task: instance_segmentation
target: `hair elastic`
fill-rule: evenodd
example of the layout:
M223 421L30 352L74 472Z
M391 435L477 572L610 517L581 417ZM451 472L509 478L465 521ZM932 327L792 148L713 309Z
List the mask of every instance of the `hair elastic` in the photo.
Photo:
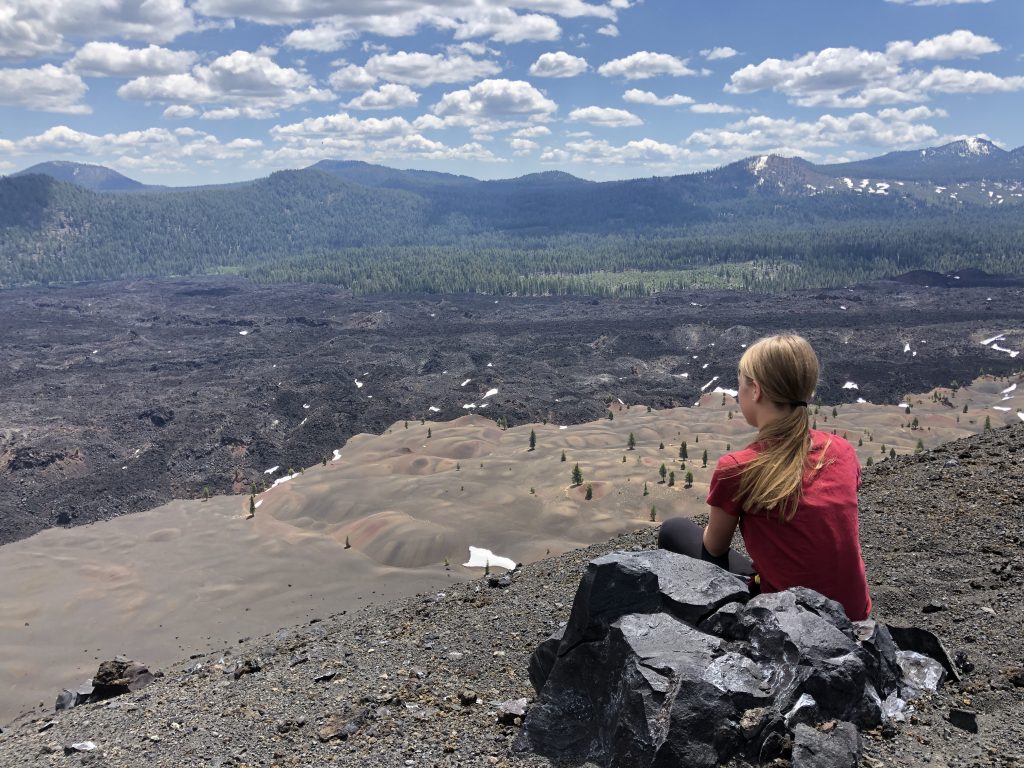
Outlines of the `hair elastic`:
M800 406L807 407L808 403L804 401L796 400L792 400L789 404L794 407L798 407Z

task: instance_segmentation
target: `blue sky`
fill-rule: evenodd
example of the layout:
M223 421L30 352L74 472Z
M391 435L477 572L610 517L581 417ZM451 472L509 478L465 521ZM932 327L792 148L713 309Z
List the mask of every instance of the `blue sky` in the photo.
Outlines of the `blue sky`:
M383 0L4 0L0 6L0 174L53 158L103 164L144 182L180 185L242 180L332 157L497 178L561 169L586 178L605 179L688 173L771 151L824 163L943 143L964 136L985 136L1009 150L1024 144L1024 1L1010 0Z

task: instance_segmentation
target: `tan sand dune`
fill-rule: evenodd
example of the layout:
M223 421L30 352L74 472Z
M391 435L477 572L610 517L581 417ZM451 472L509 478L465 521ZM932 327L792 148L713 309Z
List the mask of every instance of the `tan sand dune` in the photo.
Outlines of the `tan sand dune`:
M192 653L237 645L237 639L402 594L441 590L449 581L479 577L481 569L462 568L471 545L521 563L594 542L650 523L652 507L656 518L703 512L708 479L720 454L745 445L753 436L731 396L708 392L697 407L648 412L646 406L611 404L612 418L579 425L532 424L502 430L482 415L467 415L448 423L397 422L382 435L356 435L345 445L338 460L316 466L261 494L254 519L249 520L247 496L175 502L150 511L78 528L49 530L1 549L0 566L0 724L32 706L51 707L57 690L88 678L98 661L122 653L158 667ZM819 428L850 439L863 463L882 461L891 448L903 454L983 430L987 417L994 428L1017 420L1024 403L1024 376L1006 380L980 379L969 387L911 396L911 411L895 405L848 404L811 409ZM585 482L573 488L569 474L578 462ZM660 465L675 473L675 486L660 482ZM685 439L689 456L683 468L677 454ZM536 450L527 449L531 429L537 436ZM683 487L687 470L694 475L693 488ZM627 449L630 432L637 440L635 451Z

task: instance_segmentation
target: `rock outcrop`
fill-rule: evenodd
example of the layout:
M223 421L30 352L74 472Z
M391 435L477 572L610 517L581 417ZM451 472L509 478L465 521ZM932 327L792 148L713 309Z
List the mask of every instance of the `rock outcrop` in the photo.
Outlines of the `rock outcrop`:
M526 717L516 748L537 752L557 762L593 762L603 766L715 766L735 757L764 762L791 750L802 766L825 765L815 755L830 755L828 765L855 765L859 752L857 731L882 724L884 700L896 701L903 680L899 652L884 624L848 621L840 604L802 587L751 598L743 581L714 565L663 550L613 553L591 561L582 579L566 627L541 644L531 659L530 678L539 696Z

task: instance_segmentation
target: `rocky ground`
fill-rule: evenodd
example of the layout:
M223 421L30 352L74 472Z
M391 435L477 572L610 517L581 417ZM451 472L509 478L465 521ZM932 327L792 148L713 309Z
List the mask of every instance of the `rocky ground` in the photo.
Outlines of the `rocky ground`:
M310 466L360 432L378 433L399 419L454 419L492 387L499 391L477 412L515 424L547 420L564 425L600 418L610 398L662 407L692 403L712 376L731 387L741 346L768 332L795 330L811 338L823 362L820 401L839 404L861 396L874 403L896 402L905 394L972 380L982 372L1003 375L1019 368L1019 359L977 342L1003 332L1006 350L1024 347L1024 289L1017 280L996 285L946 280L944 284L880 283L826 291L801 291L779 297L699 290L624 301L574 297L518 298L478 296L353 298L330 286L256 286L230 277L80 285L75 287L3 291L0 300L0 545L54 525L80 524L155 507L174 498L246 491L266 478L264 469ZM842 389L847 380L857 381L860 390Z
M530 564L515 572L508 586L492 586L484 579L347 615L333 615L262 638L239 638L237 643L166 669L153 685L133 694L53 715L50 701L0 735L0 765L221 766L513 766L546 765L547 761L511 749L519 725L513 714L502 715L504 702L533 697L526 672L530 652L567 617L582 569L590 559L611 550L653 547L654 526L599 545ZM878 619L894 625L923 627L937 633L957 660L964 678L917 702L909 722L864 734L863 766L1007 766L1024 764L1024 661L1020 645L1024 624L1020 595L1024 572L1024 427L1022 423L866 469L861 496L862 541Z

